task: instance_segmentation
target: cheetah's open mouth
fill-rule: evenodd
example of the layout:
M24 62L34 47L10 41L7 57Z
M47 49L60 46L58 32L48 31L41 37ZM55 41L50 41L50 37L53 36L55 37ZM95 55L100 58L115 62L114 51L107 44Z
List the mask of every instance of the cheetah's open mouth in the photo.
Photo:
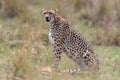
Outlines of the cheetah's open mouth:
M49 17L47 17L45 18L46 22L48 22L52 19Z

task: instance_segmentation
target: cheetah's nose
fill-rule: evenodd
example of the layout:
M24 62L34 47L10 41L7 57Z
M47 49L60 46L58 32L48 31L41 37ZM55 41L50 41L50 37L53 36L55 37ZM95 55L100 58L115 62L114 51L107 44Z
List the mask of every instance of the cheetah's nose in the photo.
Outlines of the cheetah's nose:
M50 18L49 17L45 17L46 21L49 22L50 20Z

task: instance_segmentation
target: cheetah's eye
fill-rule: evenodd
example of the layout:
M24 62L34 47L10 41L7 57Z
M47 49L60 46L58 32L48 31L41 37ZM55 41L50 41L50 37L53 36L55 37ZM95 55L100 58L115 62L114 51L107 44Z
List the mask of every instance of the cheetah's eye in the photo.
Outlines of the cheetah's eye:
M51 12L48 14L53 14Z
M46 12L42 13L45 14L46 14Z

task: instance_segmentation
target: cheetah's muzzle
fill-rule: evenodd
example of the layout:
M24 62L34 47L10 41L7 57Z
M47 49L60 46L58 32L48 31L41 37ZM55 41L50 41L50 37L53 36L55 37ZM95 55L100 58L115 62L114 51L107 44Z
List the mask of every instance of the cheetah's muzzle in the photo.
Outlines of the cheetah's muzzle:
M49 22L50 21L50 17L45 17L46 22Z

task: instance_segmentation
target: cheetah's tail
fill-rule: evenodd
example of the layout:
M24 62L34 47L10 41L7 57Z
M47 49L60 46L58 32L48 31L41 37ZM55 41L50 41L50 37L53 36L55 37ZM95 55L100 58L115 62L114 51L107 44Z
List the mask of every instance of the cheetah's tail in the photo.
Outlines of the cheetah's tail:
M61 73L69 73L73 74L77 72L80 72L82 70L78 68L75 69L70 69L60 70Z

